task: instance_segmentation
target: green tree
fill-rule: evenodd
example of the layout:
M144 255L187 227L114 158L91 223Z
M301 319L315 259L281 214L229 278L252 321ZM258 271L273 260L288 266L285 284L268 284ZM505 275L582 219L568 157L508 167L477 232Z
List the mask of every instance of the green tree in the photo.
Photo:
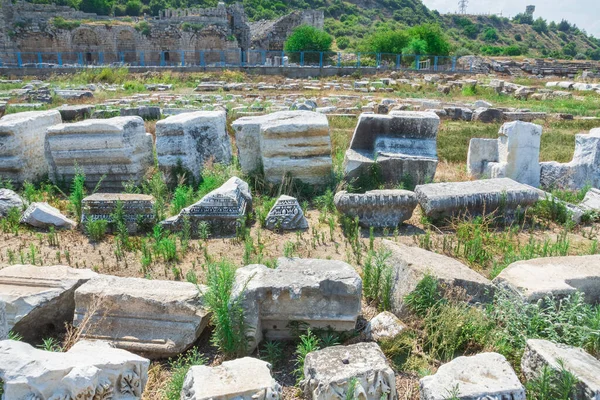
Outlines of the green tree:
M571 24L567 21L563 19L558 25L558 30L564 32L568 32L571 28Z
M577 50L576 45L574 42L571 42L563 46L563 50L562 50L564 55L573 57L577 54Z
M92 13L96 13L100 15L109 15L112 10L113 6L113 0L82 0L80 4L80 10L86 12Z
M127 16L139 16L142 8L142 3L138 0L129 0L126 4L125 11Z
M533 16L529 14L519 13L513 18L513 22L519 24L523 24L532 25L534 21L533 20Z
M329 34L324 31L309 25L304 25L295 29L284 44L284 50L287 52L297 52L308 51L327 52L331 51L333 39Z
M408 31L409 36L414 39L422 40L426 42L426 53L432 55L448 55L450 51L450 45L444 33L439 25L435 24L423 24L410 28Z
M497 31L493 28L488 28L484 31L483 36L483 40L487 42L496 42L499 38Z
M396 30L395 31L389 30L384 31L378 31L366 37L360 46L360 50L364 52L389 53L396 54L402 53L404 48L408 46L410 42L410 38L407 32Z
M546 20L540 17L535 20L532 27L536 32L540 34L547 34L549 29Z
M408 45L403 49L402 53L410 55L420 55L430 53L427 50L428 46L426 41L421 39L416 38L412 38Z

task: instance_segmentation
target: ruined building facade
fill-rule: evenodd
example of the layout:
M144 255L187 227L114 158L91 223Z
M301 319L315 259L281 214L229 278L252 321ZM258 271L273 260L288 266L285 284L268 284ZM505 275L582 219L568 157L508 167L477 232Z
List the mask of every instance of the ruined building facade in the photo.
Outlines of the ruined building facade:
M160 61L166 64L198 63L199 59L206 64L221 62L238 62L242 56L245 61L249 61L254 50L281 51L285 40L294 28L303 24L310 24L322 29L324 20L323 11L294 12L275 21L248 22L243 7L239 4L228 6L221 2L216 8L173 10L163 10L158 18L113 18L80 12L65 6L34 4L22 1L2 0L2 17L0 21L0 59L13 59L18 52L19 62L39 62L63 64L97 64L118 62L136 65L155 64ZM53 20L56 16L68 21L81 21L80 26L57 27Z

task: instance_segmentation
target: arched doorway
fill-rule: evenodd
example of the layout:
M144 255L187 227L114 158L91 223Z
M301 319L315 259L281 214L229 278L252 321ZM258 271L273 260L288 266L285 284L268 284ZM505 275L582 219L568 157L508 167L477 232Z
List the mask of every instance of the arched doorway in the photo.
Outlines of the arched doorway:
M133 64L137 63L136 44L133 33L128 30L123 30L118 33L117 38L117 51L119 54L119 59L122 59L126 63Z

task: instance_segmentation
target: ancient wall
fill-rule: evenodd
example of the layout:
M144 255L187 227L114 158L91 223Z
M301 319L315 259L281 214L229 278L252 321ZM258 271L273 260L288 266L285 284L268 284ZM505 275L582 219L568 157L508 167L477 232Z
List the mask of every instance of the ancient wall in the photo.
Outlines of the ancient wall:
M287 38L296 27L303 25L311 25L323 30L324 22L324 14L322 10L309 10L307 11L297 11L282 17L274 21L260 21L250 24L251 37L252 39L250 47L254 49L262 49L274 51L281 51Z

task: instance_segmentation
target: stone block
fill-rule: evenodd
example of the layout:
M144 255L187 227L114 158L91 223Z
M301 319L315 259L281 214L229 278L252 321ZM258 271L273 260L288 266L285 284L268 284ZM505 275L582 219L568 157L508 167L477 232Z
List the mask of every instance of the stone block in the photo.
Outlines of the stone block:
M49 175L51 180L55 183L72 181L78 169L85 173L88 189L94 189L101 180L100 190L106 192L119 192L123 190L123 184L131 182L137 185L141 183L146 172L153 164L153 155L152 136L146 132L144 122L140 117L117 117L103 120L91 119L70 124L64 124L56 125L48 129L46 140L46 158L50 167Z
M8 338L8 334L9 332L6 315L6 304L4 301L0 300L0 341Z
M468 215L473 216L492 213L498 209L504 217L510 218L517 209L525 209L539 200L539 194L536 189L507 178L499 178L474 181L438 183L416 186L415 193L426 216L435 219L442 219L455 216Z
M521 363L521 368L527 380L532 380L537 378L541 375L542 371L545 366L558 373L564 368L576 377L577 381L575 388L575 392L570 398L577 400L600 399L600 361L586 352L582 349L561 344L556 344L546 340L536 339L528 339Z
M83 199L82 204L82 223L104 219L110 223L114 222L113 214L115 213L118 204L121 203L124 214L124 219L129 233L137 233L140 228L151 226L154 221L154 198L149 195L117 193L119 194L105 193L96 193Z
M25 181L35 182L48 173L48 166L44 157L44 144L47 129L51 126L62 123L59 111L54 110L49 111L39 111L23 112L6 115L0 119L0 176L4 180L8 180L18 187Z
M579 291L585 295L586 302L593 304L600 303L600 255L589 255L587 256L572 256L541 258L524 261L519 261L511 264L506 268L494 279L494 283L498 286L506 288L513 292L522 296L526 301L533 302L548 296L564 297Z
M245 318L252 336L249 352L253 350L263 339L288 339L292 337L288 325L293 322L303 322L314 328L331 328L337 331L348 331L354 329L361 306L362 281L354 268L342 261L311 259L279 258L276 269L271 269L263 265L251 265L237 269L234 296L243 296L243 305L246 312Z
M157 122L156 127L156 150L160 168L168 174L179 164L191 173L195 179L200 179L201 173L206 162L212 160L217 163L228 164L232 162L232 148L226 129L226 115L224 111L200 111L180 114L172 116Z
M489 172L487 167L491 163L498 162L499 157L498 148L498 139L476 138L471 138L467 158L467 170L470 176L478 179L487 178L491 177L483 175Z
M120 116L138 116L145 120L160 120L161 116L161 111L160 107L154 106L138 106L140 107L122 108L120 110Z
M200 297L206 290L205 286L198 287L191 283L105 276L90 280L75 291L75 307L74 326L80 326L87 317L89 322L83 328L82 337L86 339L107 341L117 347L152 359L176 356L192 346L208 323L209 314Z
M213 235L226 235L235 234L237 229L241 224L240 219L246 215L252 208L252 197L247 183L236 177L232 177L225 184L209 193L198 202L189 207L185 208L176 216L169 218L161 223L167 228L173 231L177 231L182 229L185 219L189 218L193 235L197 237L198 231L198 225L204 221L209 224L210 232Z
M13 208L17 208L21 212L23 209L25 204L22 198L18 194L13 191L9 189L0 189L0 217L4 217L8 215L9 211Z
M578 205L582 208L587 211L600 212L600 189L591 188L587 193L583 201ZM1 198L1 190L0 192L0 200ZM1 205L0 207L0 215L1 213Z
M413 184L420 184L433 180L437 166L437 152L436 141L440 118L435 113L427 112L394 111L387 115L361 114L349 148L346 153L344 163L345 176L347 180L369 175L373 165L377 162L383 181L389 184L398 184L408 180Z
M63 99L68 100L80 100L88 98L93 98L94 96L92 91L88 90L72 90L67 89L63 90L55 90L55 95Z
M448 117L452 119L453 120L459 120L470 121L472 120L473 110L463 107L445 107L444 109Z
M374 190L362 194L354 193L349 193L345 191L336 193L334 200L336 207L340 212L353 218L358 217L360 225L364 227L382 227L395 228L405 221L411 218L414 210L418 203L414 193L406 190Z
M327 400L348 398L370 400L379 400L383 399L394 400L398 399L394 372L390 367L385 356L377 344L372 343L362 343L346 346L335 346L312 352L306 356L304 366L304 374L305 378L300 384L306 398L310 400ZM354 388L353 394L348 392Z
M265 228L272 230L280 229L287 230L307 229L309 225L301 207L296 198L285 195L283 195L278 198L276 202L269 212L265 222Z
M49 334L63 331L65 323L72 321L75 307L74 300L74 292L78 286L98 275L88 269L75 269L65 266L52 266L14 265L0 269L0 301L6 302L6 321L8 329L20 334L27 342L47 338Z
M459 392L453 398L460 400L489 399L526 400L526 391L511 366L504 356L496 353L483 353L468 357L459 357L441 366L435 374L420 379L420 400L445 400L452 396L450 392L455 389Z
M456 288L462 289L471 303L484 303L490 301L493 297L494 288L490 281L460 262L447 256L435 253L416 247L412 247L390 241L385 239L381 245L391 254L387 261L388 265L394 269L392 295L392 311L399 316L406 315L407 311L404 301L405 296L413 292L419 282L428 274L435 278L450 290Z
M90 117L92 113L93 106L87 105L64 105L56 109L59 111L63 122L72 122L82 120Z
M331 146L328 121L325 115L309 111L284 111L256 117L244 117L235 121L232 126L236 133L236 142L238 149L240 164L244 173L253 173L263 169L265 178L268 182L277 184L281 182L284 176L288 174L305 183L315 185L324 185L330 180L332 171Z
M502 122L504 118L503 112L501 110L492 108L477 108L474 112L472 118L473 121L487 123Z
M65 229L72 229L76 227L76 223L65 216L57 209L46 203L31 203L22 216L20 222L30 225L37 228L46 228L53 227Z
M535 120L546 120L548 115L544 112L504 112L504 116L505 120L510 121L515 121L532 122Z
M376 341L388 339L392 339L400 334L406 327L394 314L388 311L384 311L379 314L369 321L365 329L365 334L367 339Z
M181 395L181 400L280 400L283 388L272 378L270 366L267 362L255 358L245 357L238 359L224 362L219 366L212 367L208 366L192 366L186 375Z
M26 343L10 340L0 341L0 378L4 383L4 399L98 399L131 400L141 399L148 377L148 360L125 351L113 348L104 343L84 341L79 342L66 352L50 352L37 349Z

